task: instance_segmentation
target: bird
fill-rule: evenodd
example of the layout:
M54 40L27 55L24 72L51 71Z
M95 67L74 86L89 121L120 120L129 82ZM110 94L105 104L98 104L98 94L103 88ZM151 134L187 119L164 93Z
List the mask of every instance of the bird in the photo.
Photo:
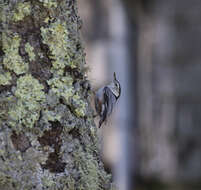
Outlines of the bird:
M109 117L112 112L115 105L121 94L121 87L120 83L117 79L116 77L116 73L114 71L113 77L113 81L107 85L104 86L98 89L95 94L95 108L97 113L100 118L99 123L99 129L103 123L104 122L106 122L108 117Z

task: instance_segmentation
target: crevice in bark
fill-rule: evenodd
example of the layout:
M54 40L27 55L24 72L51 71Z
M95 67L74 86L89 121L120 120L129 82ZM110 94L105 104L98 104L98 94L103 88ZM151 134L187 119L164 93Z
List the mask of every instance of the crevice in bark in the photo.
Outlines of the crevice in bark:
M13 131L10 137L12 142L15 149L21 151L21 152L25 152L27 149L31 147L31 144L28 137L26 136L24 135L26 134L20 133L18 134L14 131Z
M65 74L65 76L69 75L73 77L75 79L84 79L84 76L82 72L77 68L72 68L69 66L65 66L64 70Z
M43 169L49 169L50 172L55 173L60 173L64 172L66 164L65 162L62 162L62 160L59 155L59 153L55 152L53 152L49 154L48 159L44 165L41 165Z
M7 91L11 91L12 85L0 85L0 93Z
M52 126L53 127L49 130L45 130L43 136L38 138L38 140L42 146L51 146L53 148L57 149L57 153L59 151L62 141L61 143L61 139L60 136L62 132L63 128L61 125L58 121L54 122L50 122Z
M0 43L0 56L1 58L4 54L4 52ZM1 37L1 32L0 35Z
M69 130L69 134L72 135L73 138L80 138L80 136L79 129L77 128L73 128L70 132Z
M54 152L49 153L48 158L45 164L41 164L41 166L43 169L47 169L51 172L56 173L64 172L66 163L64 162L62 162L62 160L59 153L60 153L60 149L62 144L62 140L60 136L63 130L63 128L59 122L49 122L53 125L52 126L51 130L46 130L43 135L42 137L38 137L38 139L39 143L43 146L49 146L53 148L54 148Z

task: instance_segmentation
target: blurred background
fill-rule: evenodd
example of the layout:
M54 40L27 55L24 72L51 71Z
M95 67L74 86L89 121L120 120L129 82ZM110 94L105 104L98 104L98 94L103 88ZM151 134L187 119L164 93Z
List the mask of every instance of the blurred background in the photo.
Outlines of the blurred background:
M119 190L201 190L201 62L201 1L195 0L106 0L79 0L79 13L83 21L82 36L86 50L86 63L90 67L89 78L95 90L112 79L114 70L122 86L122 93L111 119L99 130L105 165L107 170L112 172Z

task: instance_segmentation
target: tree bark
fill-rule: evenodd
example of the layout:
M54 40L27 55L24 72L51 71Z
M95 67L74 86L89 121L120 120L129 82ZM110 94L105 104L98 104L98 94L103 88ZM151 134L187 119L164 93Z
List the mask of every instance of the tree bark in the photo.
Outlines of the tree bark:
M80 189L94 190L101 189L112 189L111 180L111 176L104 171L103 165L99 157L96 128L93 119L93 111L90 105L90 100L91 88L86 76L85 56L79 34L81 26L81 21L77 13L77 6L76 1L70 0L34 0L25 2L21 0L4 0L0 2L0 189L42 189L70 189L68 190Z

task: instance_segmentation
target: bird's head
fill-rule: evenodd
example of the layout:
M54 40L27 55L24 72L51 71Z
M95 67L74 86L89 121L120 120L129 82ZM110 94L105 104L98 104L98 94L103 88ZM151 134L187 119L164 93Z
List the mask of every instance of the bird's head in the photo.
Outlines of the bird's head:
M116 77L116 73L114 72L113 76L113 80L108 86L116 98L117 99L120 97L121 93L121 86L119 82Z

